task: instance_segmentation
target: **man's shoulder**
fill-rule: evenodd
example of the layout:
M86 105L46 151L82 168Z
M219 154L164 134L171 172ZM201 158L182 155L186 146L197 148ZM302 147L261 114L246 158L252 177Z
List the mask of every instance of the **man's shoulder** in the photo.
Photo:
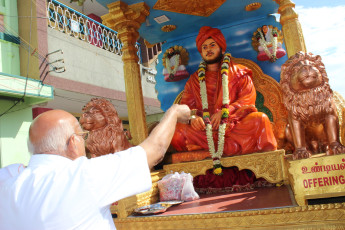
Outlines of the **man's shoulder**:
M238 79L245 78L243 77L248 77L252 78L252 70L249 68L241 64L233 63L234 68L234 71L238 72L236 73L240 73L238 74L234 74L237 78Z
M248 69L251 70L249 68L244 65L234 62L233 61L233 65L235 68L242 69Z
M0 169L0 184L4 181L10 178L12 178L18 176L25 168L26 167L22 164L12 164Z
M195 71L194 73L190 75L189 79L187 80L186 85L189 84L191 84L193 82L198 82L199 81L198 78L198 71Z

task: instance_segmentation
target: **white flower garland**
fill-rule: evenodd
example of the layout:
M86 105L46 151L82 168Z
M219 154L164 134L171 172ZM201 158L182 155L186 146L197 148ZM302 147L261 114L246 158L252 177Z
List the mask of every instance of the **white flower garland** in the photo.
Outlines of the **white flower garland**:
M199 66L198 73L200 87L200 91L202 104L203 114L203 118L206 124L206 134L210 153L213 160L214 172L217 176L222 174L221 164L220 160L223 154L224 146L224 139L227 122L227 120L229 113L229 100L228 79L228 75L230 59L231 55L227 52L224 56L223 61L221 66L223 98L222 102L223 106L222 107L222 118L221 123L218 130L218 148L216 153L215 148L213 137L212 126L210 119L210 115L208 109L208 104L205 74L206 66L206 62L201 62Z
M180 55L178 54L173 55L171 58L166 57L166 68L168 73L171 74L175 75L177 71L179 64ZM171 64L170 66L171 61L174 67L173 71L172 69L171 71Z
M273 52L273 57L276 58L277 48L278 42L277 37L273 37L273 48L272 46Z

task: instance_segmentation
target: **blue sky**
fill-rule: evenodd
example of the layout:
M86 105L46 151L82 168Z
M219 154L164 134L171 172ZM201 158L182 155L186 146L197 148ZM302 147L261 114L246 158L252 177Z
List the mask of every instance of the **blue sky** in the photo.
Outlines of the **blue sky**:
M299 20L301 24L306 44L307 51L321 56L326 68L327 73L330 80L330 85L333 90L339 92L345 99L345 0L292 0L296 5L295 9L299 16Z

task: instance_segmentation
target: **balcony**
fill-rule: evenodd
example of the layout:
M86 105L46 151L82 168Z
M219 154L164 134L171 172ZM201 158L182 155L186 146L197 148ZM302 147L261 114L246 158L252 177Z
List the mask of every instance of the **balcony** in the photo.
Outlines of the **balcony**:
M127 117L127 110L122 57L122 43L117 37L117 32L101 24L99 16L108 13L106 9L95 1L91 1L85 2L84 9L83 14L77 11L78 6L75 4L70 4L68 0L63 0L59 2L55 0L46 1L47 29L37 36L45 43L47 43L47 53L53 53L58 50L62 50L62 54L58 52L49 56L49 63L59 60L64 60L54 64L60 68L64 67L65 71L56 71L49 66L48 75L40 77L44 83L53 85L55 89L55 99L42 106L46 107L63 109L76 114L80 113L83 106L93 97L104 97L109 99L115 106L119 113L120 117ZM144 48L138 42L136 46L140 64L141 66L142 88L144 98L145 110L147 115L162 113L154 87L155 81L154 77L155 69L149 68L145 62L146 66L141 65L141 50ZM92 10L97 11L98 17Z

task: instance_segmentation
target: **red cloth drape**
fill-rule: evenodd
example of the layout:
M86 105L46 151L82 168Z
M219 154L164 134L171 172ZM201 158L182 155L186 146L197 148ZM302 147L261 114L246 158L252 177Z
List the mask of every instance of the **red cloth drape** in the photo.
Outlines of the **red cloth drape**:
M224 156L228 156L242 154L275 150L277 146L276 140L273 133L269 119L265 114L256 111L255 107L256 93L251 77L252 73L250 69L240 65L234 65L229 71L229 84L228 84L230 104L230 116L225 135ZM205 131L196 131L189 125L178 123L171 144L177 151L208 150L207 140ZM206 71L206 82L209 110L211 116L221 109L223 96L221 76L219 71L215 72ZM180 104L186 104L192 109L196 109L202 112L202 105L200 93L200 86L196 71L186 83L184 92ZM218 143L218 131L213 131L214 144Z

